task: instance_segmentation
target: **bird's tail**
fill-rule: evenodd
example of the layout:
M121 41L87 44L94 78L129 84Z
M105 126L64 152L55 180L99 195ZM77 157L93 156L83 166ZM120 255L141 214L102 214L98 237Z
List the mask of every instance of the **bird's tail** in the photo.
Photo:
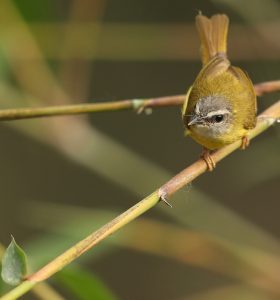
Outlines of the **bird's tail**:
M196 26L200 37L201 43L201 54L203 65L207 64L212 58L218 55L226 56L227 48L227 37L229 21L227 15L223 14L218 14L214 15L210 18L207 17L199 13L196 18Z

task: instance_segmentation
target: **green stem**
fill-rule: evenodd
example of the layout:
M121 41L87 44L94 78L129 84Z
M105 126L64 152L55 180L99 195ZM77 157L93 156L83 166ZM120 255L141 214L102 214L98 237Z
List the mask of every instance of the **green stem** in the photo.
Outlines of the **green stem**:
M82 240L59 256L38 271L28 277L27 280L1 298L1 300L12 300L24 294L34 286L38 282L45 280L57 272L94 246L104 239L124 226L157 204L162 195L169 197L185 185L192 181L207 170L207 167L204 160L200 159L188 167L174 177L160 188L108 223ZM271 126L280 116L280 101L278 101L259 116L257 126L247 135L251 139L258 135ZM241 140L213 152L212 157L216 163L240 147Z
M145 212L155 205L159 200L158 191L156 191L150 195L108 223L81 241L56 258L37 272L28 277L28 280L39 282L45 280L71 262L85 252L108 236L115 232L119 229Z
M18 286L13 289L5 295L0 298L2 300L11 300L16 299L21 296L25 294L33 288L36 283L37 282L28 281L24 281Z

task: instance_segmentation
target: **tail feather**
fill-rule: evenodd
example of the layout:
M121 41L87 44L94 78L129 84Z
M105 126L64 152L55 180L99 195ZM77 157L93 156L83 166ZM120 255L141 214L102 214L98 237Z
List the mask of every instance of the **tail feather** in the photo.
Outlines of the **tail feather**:
M214 57L218 54L226 55L227 49L227 36L228 30L229 20L227 16L223 14L219 14L213 15L210 19L200 14L196 18L196 26L200 37L201 43L201 51L202 61L204 65L206 64Z

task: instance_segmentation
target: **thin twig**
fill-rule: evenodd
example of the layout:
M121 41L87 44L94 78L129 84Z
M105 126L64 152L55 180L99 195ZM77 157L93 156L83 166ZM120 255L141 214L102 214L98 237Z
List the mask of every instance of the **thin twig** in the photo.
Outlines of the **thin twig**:
M280 91L280 80L276 80L274 81L270 81L261 83L254 85L255 91L258 96L261 96L268 93Z
M12 300L24 294L28 291L37 283L47 279L60 270L101 241L127 224L151 208L159 202L160 198L163 193L169 197L185 185L192 181L207 170L207 166L204 161L204 160L200 159L185 169L161 187L129 209L105 225L82 240L46 265L38 271L28 276L27 280L18 286L0 299L5 300ZM280 116L280 101L278 101L259 116L257 126L247 135L251 139L258 135L271 126ZM242 141L238 141L234 143L214 152L212 156L216 163L240 147Z
M176 106L182 104L184 100L184 94L179 96L172 96L155 98L147 99L134 99L108 102L104 103L88 103L67 105L51 106L34 108L30 108L8 109L0 110L0 120L5 121L9 121L23 119L45 117L64 115L73 115L89 113L98 112L115 111L122 110L135 109L136 111L143 107L155 107L172 106Z
M146 108L153 108L182 105L186 95L176 95L174 96L170 96L145 99L133 99L109 102L101 103L90 103L44 107L36 108L30 108L8 109L0 110L0 120L4 121L8 121L21 119L45 117L64 115L74 115L81 114L98 112L113 111L133 109L140 112ZM257 96L259 96L273 92L280 91L280 80L275 81L265 82L254 85Z

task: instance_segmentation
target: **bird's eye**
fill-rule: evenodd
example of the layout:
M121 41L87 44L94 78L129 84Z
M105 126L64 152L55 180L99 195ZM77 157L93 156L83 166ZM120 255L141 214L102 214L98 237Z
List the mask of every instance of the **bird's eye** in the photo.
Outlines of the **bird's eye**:
M223 121L224 117L223 115L217 115L213 116L212 120L216 123L219 123Z

